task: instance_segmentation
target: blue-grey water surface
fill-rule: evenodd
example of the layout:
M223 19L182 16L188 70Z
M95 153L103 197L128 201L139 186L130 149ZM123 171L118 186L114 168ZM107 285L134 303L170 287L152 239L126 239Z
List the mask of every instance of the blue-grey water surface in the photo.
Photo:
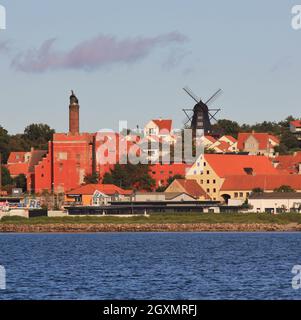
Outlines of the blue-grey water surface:
M292 290L292 269L294 265L301 265L301 233L102 233L98 234L0 234L0 264L6 268L7 288L0 291L0 299L150 299L297 299L301 299L301 290Z

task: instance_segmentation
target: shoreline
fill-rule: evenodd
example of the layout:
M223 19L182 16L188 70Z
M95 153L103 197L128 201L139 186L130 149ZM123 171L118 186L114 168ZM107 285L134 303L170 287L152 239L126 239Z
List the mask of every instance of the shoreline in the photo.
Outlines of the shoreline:
M282 224L253 223L249 224L241 223L218 223L214 224L204 223L189 223L185 224L173 223L141 223L143 224L135 223L131 224L127 223L121 224L110 223L88 224L72 224L65 223L63 224L17 224L0 224L0 234L3 233L94 233L117 232L174 232L301 232L301 224L296 223Z

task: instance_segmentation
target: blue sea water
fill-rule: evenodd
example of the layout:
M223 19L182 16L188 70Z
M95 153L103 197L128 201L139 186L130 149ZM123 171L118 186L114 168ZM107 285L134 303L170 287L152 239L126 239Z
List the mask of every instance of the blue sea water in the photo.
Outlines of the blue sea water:
M100 233L98 234L0 234L0 264L6 268L7 288L0 291L0 299L143 299L292 299L301 299L301 290L292 289L292 269L294 265L301 265L301 233Z

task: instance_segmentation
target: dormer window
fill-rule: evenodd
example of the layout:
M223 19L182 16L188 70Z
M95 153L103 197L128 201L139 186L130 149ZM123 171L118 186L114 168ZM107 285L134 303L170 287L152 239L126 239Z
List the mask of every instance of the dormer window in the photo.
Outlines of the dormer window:
M253 168L247 167L249 168L244 168L245 173L248 175L253 175Z

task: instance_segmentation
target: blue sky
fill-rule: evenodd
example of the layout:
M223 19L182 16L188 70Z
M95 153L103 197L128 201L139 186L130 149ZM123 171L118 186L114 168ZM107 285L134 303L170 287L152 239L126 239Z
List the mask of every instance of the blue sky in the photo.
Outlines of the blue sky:
M75 1L0 0L0 4L7 8L7 30L0 30L0 124L12 133L22 132L25 126L34 122L47 123L58 131L65 132L68 128L68 101L70 89L74 89L80 101L81 109L81 131L93 132L103 128L118 128L118 120L128 120L130 127L142 126L151 118L173 118L176 127L181 127L184 116L181 108L193 106L193 101L182 91L182 87L187 85L198 95L204 98L209 97L219 87L225 92L214 105L223 109L219 117L249 123L265 120L279 120L291 114L301 118L301 92L299 88L301 77L301 31L291 29L291 9L298 1L281 0L249 1L230 0L226 1L198 0L151 0L105 1L101 0Z

